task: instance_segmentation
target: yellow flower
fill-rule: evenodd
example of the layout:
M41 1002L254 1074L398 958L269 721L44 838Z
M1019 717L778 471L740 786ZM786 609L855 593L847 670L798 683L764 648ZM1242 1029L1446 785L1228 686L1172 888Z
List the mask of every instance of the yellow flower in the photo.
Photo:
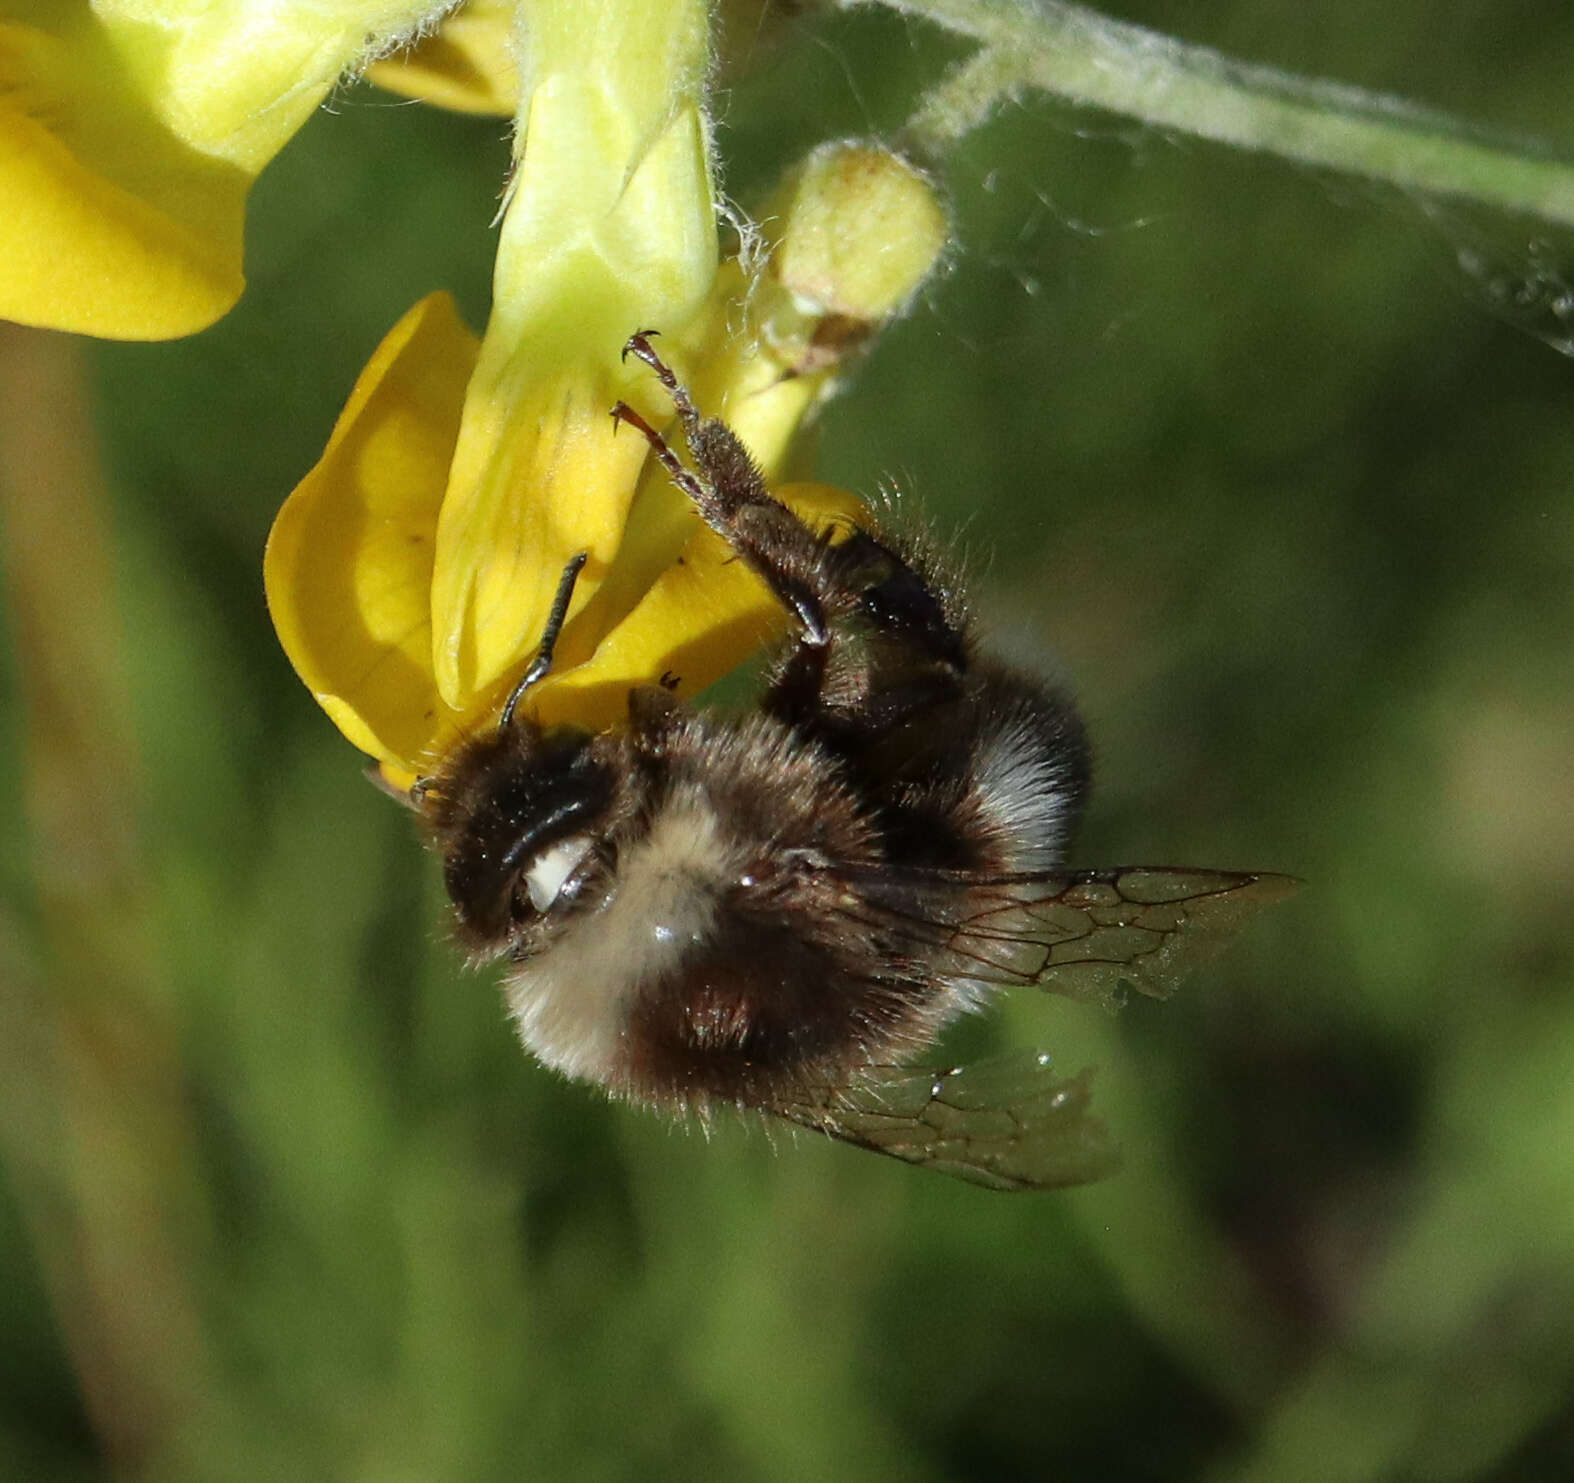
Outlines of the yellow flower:
M513 6L510 0L467 0L459 9L450 12L435 31L417 38L415 44L368 67L366 77L385 89L459 112L511 116L518 106L520 80L511 37Z
M320 103L342 73L435 21L449 6L429 0L317 0L263 5L239 0L0 0L0 198L6 205L0 236L0 318L108 337L147 340L195 332L221 316L241 293L243 206L253 180Z
M514 0L468 0L448 12L435 29L418 34L406 45L368 67L364 76L382 88L451 110L473 114L511 116L516 112L520 93L520 72L512 35ZM734 74L755 66L792 24L793 10L772 0L713 0L711 11L717 58L716 73L723 84Z
M270 606L280 639L300 675L348 739L381 763L389 780L405 788L458 741L492 717L537 645L540 622L510 651L496 681L447 699L440 690L435 659L438 532L469 379L475 372L481 344L461 322L448 295L436 294L414 305L384 341L362 374L322 458L281 510L269 541L265 569ZM585 595L559 642L553 674L529 693L528 709L544 721L567 719L598 729L625 716L629 688L676 679L678 694L694 695L785 629L786 618L763 584L686 510L638 437L625 430L615 441L634 455L625 490L600 479L602 501L618 509L640 494L612 561L588 565L575 593ZM856 517L858 501L824 485L792 485L778 491L799 514L821 528ZM504 537L524 573L529 552L518 545L539 529L538 489L556 487L551 479L517 491L516 534ZM541 556L527 574L554 588L564 562ZM794 418L788 415L768 461L779 465ZM609 402L595 413L610 437Z
M522 6L520 150L499 241L491 322L478 342L442 294L421 301L396 325L363 373L322 458L280 511L264 569L273 619L292 663L343 732L401 786L429 771L458 740L492 719L537 648L565 564L588 552L549 676L525 702L538 718L607 727L625 715L629 688L665 680L689 696L729 671L787 624L763 583L702 525L640 438L612 422L610 408L623 399L659 428L672 410L648 369L620 355L630 333L649 328L709 414L727 418L772 480L780 475L798 421L828 387L834 356L806 369L776 354L753 314L749 278L735 262L718 271L715 202L702 104L707 18L703 0L531 0ZM859 507L853 496L815 484L778 491L815 528L852 524Z

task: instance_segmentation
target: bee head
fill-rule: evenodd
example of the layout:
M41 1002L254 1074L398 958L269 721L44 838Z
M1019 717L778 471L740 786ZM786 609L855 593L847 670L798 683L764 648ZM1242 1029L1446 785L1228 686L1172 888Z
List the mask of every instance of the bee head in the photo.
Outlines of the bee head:
M445 883L465 937L478 949L502 949L553 906L594 842L615 793L612 772L594 753L592 734L576 728L559 727L546 731L523 719L463 747L432 786L424 809L444 864Z

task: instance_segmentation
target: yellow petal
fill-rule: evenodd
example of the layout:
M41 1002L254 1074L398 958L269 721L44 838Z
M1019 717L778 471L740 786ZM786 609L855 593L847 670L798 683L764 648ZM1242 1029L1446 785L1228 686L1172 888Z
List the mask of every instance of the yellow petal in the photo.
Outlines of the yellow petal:
M108 337L145 340L189 333L217 319L242 291L242 213L252 180L313 112L343 71L394 36L422 23L435 4L320 0L311 5L256 5L240 0L55 0L45 5L0 0L0 196L6 211L0 230L0 318Z
M535 649L562 570L571 556L583 550L591 554L576 590L576 609L593 594L619 544L625 515L647 450L635 437L616 438L609 414L616 395L610 378L586 374L576 382L549 380L542 384L523 383L492 398L472 393L437 532L437 562L430 596L434 630L433 664L441 694L454 709L467 710Z
M716 272L716 228L701 96L708 20L703 0L648 0L637 7L605 0L526 0L521 6L527 67L523 145L499 242L492 316L469 393L439 531L433 591L434 665L442 696L464 710L516 669L537 643L563 565L580 550L591 554L575 595L576 611L591 599L618 550L646 454L638 438L615 438L607 413L618 398L664 419L652 378L639 365L621 366L618 353L629 334L649 327L677 336L701 309Z
M174 137L202 156L224 160L254 177L311 115L341 76L405 38L435 24L452 0L132 0L51 0L44 10L79 15L91 11L90 27L113 53L113 66Z
M761 646L784 636L790 629L790 617L763 581L718 537L705 526L695 526L678 562L665 569L629 614L601 640L588 663L555 672L530 692L525 708L544 723L566 720L598 730L618 723L626 714L630 688L664 683L680 697L692 697L748 660ZM804 483L784 486L774 493L816 532L849 532L867 517L864 506L854 495L829 485Z
M466 386L479 346L446 294L435 294L415 305L389 333L358 380L321 460L291 495L274 523L265 558L265 581L272 619L293 666L345 735L362 751L414 773L459 738L466 719L439 699L431 667L430 595L438 514Z
M513 58L510 35L514 7L509 0L471 0L447 16L436 31L419 39L412 48L373 64L365 75L380 87L454 111L509 116L517 110L520 85L518 68Z
M158 338L196 332L222 315L240 295L242 218L250 177L227 162L203 157L176 140L121 81L108 55L25 26L0 25L0 197L6 204L0 239L0 318L113 338Z

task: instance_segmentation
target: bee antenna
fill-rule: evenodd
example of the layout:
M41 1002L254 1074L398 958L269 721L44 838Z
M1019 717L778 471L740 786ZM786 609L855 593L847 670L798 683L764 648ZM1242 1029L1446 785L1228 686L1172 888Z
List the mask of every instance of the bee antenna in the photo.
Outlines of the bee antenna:
M501 713L499 729L506 730L512 725L517 705L526 692L550 672L555 646L565 621L575 584L588 559L588 551L581 551L572 557L564 567L534 659L509 695Z

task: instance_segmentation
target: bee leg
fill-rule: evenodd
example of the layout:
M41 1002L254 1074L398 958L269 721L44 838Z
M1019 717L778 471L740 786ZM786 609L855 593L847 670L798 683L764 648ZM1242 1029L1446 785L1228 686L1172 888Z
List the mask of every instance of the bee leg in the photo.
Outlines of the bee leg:
M797 725L820 711L829 654L829 644L816 645L804 642L795 646L778 667L775 676L761 701L762 710L790 725Z
M671 369L654 350L649 341L660 332L653 330L643 330L632 335L622 349L620 358L625 361L631 353L654 372L662 386L669 393L684 429L686 440L692 445L704 421L686 388Z
M698 473L687 468L657 431L637 411L620 401L612 410L613 419L638 430L679 489L692 500L701 517L764 579L780 602L796 617L802 630L800 643L823 650L831 637L826 610L841 595L838 585L826 580L823 545L808 527L770 494L758 469L736 435L723 422L701 420L690 399L640 334L625 347L661 369L658 374L675 388L675 402Z
M708 524L752 562L763 539L771 539L774 550L785 542L817 553L819 544L811 531L771 495L764 478L740 439L723 420L703 418L685 387L649 343L655 331L642 331L631 337L622 350L625 358L632 354L651 369L672 398L685 439L699 475L680 482ZM652 445L669 472L682 465L658 438ZM640 427L649 439L655 435L621 404L613 416ZM770 565L782 565L779 550Z
M628 698L628 711L634 733L648 744L652 738L664 737L683 722L689 713L686 707L669 691L658 686L641 686L631 688Z
M797 617L801 631L798 644L781 669L767 699L766 708L789 719L804 717L819 708L831 636L830 619L857 616L918 659L954 674L965 666L963 642L936 595L902 556L864 530L832 548L769 493L765 480L736 434L722 421L702 417L685 387L650 345L651 330L633 335L623 349L649 367L670 394L696 469L690 471L641 415L620 402L612 416L640 430L679 488L692 500L703 519L759 573L785 607Z

